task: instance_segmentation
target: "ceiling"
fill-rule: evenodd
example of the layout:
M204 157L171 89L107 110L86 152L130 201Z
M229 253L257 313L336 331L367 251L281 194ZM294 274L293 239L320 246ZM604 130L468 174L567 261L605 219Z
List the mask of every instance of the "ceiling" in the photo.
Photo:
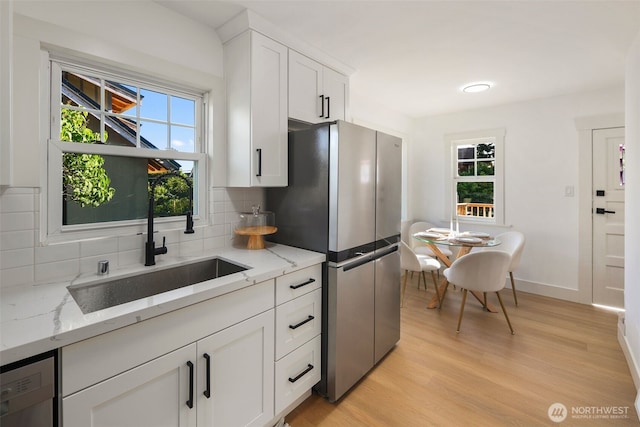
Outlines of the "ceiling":
M323 51L356 70L350 78L351 92L413 118L610 87L623 82L625 56L640 27L640 0L612 1L575 0L483 1L419 1L331 1L305 0L273 1L155 0L160 4L215 29L247 7L284 31ZM465 94L460 90L466 83L492 82L493 86L488 92Z

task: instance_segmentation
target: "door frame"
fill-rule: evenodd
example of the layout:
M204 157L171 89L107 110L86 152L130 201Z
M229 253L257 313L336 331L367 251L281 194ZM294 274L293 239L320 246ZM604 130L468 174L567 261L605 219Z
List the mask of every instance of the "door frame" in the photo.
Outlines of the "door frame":
M625 113L610 114L576 118L575 124L578 134L578 206L578 302L591 305L593 301L593 282L592 259L593 245L592 216L592 189L593 183L592 176L593 156L592 152L593 136L593 130L625 127Z

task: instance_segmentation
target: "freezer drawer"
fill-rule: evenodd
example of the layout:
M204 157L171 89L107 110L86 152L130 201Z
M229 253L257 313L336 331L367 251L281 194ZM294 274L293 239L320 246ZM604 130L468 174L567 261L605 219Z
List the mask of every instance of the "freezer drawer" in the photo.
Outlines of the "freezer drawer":
M355 384L374 366L374 262L367 262L354 268L345 267L328 269L328 287L327 308L328 312L327 325L327 391L327 396L330 401L336 401Z

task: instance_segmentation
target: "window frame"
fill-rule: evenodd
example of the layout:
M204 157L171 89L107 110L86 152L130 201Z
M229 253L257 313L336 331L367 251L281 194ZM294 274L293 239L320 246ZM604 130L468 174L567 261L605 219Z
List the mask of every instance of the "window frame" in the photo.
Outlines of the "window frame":
M124 234L141 234L146 228L146 219L136 219L73 225L62 225L62 153L82 153L134 158L163 159L192 161L194 165L194 191L194 226L202 225L204 219L208 217L206 197L207 181L207 164L205 120L209 97L205 91L183 87L140 74L135 74L116 67L104 67L99 64L90 64L73 58L61 57L45 51L42 56L43 81L49 102L46 108L46 136L46 180L43 184L42 199L42 206L46 207L42 213L41 240L45 243L55 243L90 238L105 237L105 232ZM166 94L195 100L194 152L182 152L170 149L153 149L140 147L140 135L137 131L136 146L129 147L113 145L73 143L59 140L60 119L61 75L63 69L68 69L149 89L159 90ZM156 229L162 231L184 227L185 215L153 219ZM104 126L101 119L101 131Z
M501 128L448 134L445 135L445 151L447 155L446 180L448 189L445 193L445 215L452 220L456 219L460 222L484 225L492 225L505 226L504 170L505 156L504 146L505 130ZM458 182L494 182L494 218L470 216L457 216L457 186ZM457 176L457 147L461 145L476 145L481 143L493 143L495 148L494 159L494 175L468 176Z

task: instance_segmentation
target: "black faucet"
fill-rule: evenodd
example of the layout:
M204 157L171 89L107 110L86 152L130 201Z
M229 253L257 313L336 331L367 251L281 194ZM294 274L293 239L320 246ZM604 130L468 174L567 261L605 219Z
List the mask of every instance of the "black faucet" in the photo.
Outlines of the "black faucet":
M194 234L192 213L193 207L193 186L189 179L178 172L168 172L159 176L153 180L150 187L147 226L147 241L145 245L145 266L150 266L155 265L155 255L167 254L166 239L164 236L162 247L156 249L153 237L153 223L154 215L155 189L156 185L162 180L170 176L174 176L183 179L187 184L189 188L189 208L186 214L186 225L185 234Z

